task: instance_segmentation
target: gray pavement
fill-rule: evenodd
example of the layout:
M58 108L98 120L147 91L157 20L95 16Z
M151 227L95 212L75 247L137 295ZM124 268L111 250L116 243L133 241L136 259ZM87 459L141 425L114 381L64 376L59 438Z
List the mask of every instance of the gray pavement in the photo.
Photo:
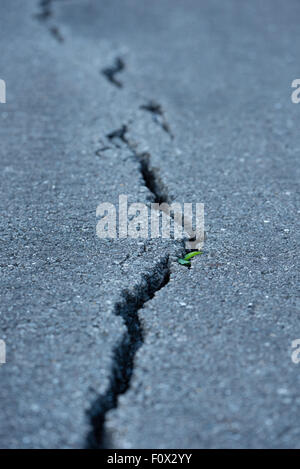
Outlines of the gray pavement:
M296 1L222 1L59 0L48 2L2 0L0 20L0 76L7 84L7 104L0 104L1 217L0 222L1 264L0 338L7 343L7 363L0 367L0 448L76 448L102 446L118 448L299 448L300 368L291 359L291 341L300 338L298 270L300 107L291 103L291 82L300 76L298 57L300 4ZM169 201L205 203L206 240L203 255L193 260L191 270L177 264L176 259L183 249L180 242L156 240L101 240L96 237L96 206L101 202L117 203L119 194L127 194L131 202L149 202L160 191ZM145 151L150 155L148 174L143 173L136 156ZM162 116L143 108L151 99L161 106ZM126 125L126 139L110 139L106 136Z

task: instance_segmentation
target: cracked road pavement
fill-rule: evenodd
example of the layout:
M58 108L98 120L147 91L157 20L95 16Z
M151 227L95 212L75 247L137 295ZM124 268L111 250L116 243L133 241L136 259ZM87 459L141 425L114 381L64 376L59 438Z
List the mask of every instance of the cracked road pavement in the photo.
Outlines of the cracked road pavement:
M292 340L300 338L298 253L299 249L299 163L300 138L298 130L300 107L291 103L291 82L299 76L298 55L300 6L297 1L259 1L133 0L55 0L50 2L2 0L0 10L0 77L7 82L7 104L0 104L1 217L0 222L1 267L0 338L7 342L7 363L0 367L0 448L82 448L90 445L89 435L94 433L96 445L118 448L299 448L300 380L299 366L291 362ZM175 263L183 248L177 242L156 240L101 240L96 237L96 206L103 201L117 204L119 194L127 194L130 202L144 202L154 197L130 148L121 141L115 144L106 136L125 125L138 151L151 154L151 168L155 168L170 201L205 203L206 238L203 255L193 260L191 270ZM137 347L135 333L130 334L122 314L139 322L144 342ZM112 377L115 366L130 367L127 386ZM167 255L170 276L162 287L158 280ZM146 110L151 100L160 106L161 114ZM105 420L98 435L92 416ZM118 316L118 305L132 304ZM111 389L115 399L106 394Z

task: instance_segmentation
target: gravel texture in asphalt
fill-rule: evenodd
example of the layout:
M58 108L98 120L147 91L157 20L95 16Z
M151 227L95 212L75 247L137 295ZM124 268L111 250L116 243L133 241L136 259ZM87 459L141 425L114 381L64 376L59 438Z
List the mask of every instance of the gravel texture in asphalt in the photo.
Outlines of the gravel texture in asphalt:
M7 82L7 104L0 104L1 217L0 222L1 266L0 338L6 341L8 362L0 367L0 448L72 448L95 447L132 448L298 448L300 439L300 366L292 362L292 341L300 338L299 305L299 199L300 107L291 102L291 82L300 76L298 57L300 4L292 0L284 5L281 1L153 0L56 0L47 2L2 0L0 10L0 78ZM117 204L121 193L131 202L170 201L204 203L206 239L202 256L194 257L190 270L176 262L176 258L184 253L183 242L157 239L99 239L96 235L96 208L102 201Z

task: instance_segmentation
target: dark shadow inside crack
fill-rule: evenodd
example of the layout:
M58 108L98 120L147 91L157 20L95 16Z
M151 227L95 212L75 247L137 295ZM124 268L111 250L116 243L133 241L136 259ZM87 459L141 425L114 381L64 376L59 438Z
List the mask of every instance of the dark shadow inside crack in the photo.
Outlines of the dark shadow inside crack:
M126 331L119 345L114 349L113 362L109 386L105 394L98 397L93 403L88 413L91 424L91 430L87 437L86 448L91 449L110 448L110 436L107 432L105 426L107 412L118 406L118 399L120 395L125 393L130 387L131 379L133 374L135 355L144 342L144 335L138 312L146 302L154 297L155 293L168 284L170 276L169 260L167 256L157 264L152 272L143 278L143 282L135 288L133 293L125 291L121 302L116 305L114 314L122 317L126 326Z
M119 57L117 57L114 62L114 64L110 67L105 68L102 70L102 74L106 77L108 81L114 85L119 88L123 88L123 84L120 80L116 78L116 75L123 71L125 68L125 63L123 59Z

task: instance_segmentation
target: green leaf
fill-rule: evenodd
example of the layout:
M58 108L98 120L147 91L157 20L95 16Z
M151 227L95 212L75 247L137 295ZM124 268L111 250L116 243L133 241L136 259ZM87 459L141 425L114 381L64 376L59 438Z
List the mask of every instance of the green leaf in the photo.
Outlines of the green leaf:
M185 255L184 260L188 260L197 255L200 255L204 253L200 251L194 251Z
M191 265L190 261L186 260L182 258L179 258L178 261L179 264L189 266Z

